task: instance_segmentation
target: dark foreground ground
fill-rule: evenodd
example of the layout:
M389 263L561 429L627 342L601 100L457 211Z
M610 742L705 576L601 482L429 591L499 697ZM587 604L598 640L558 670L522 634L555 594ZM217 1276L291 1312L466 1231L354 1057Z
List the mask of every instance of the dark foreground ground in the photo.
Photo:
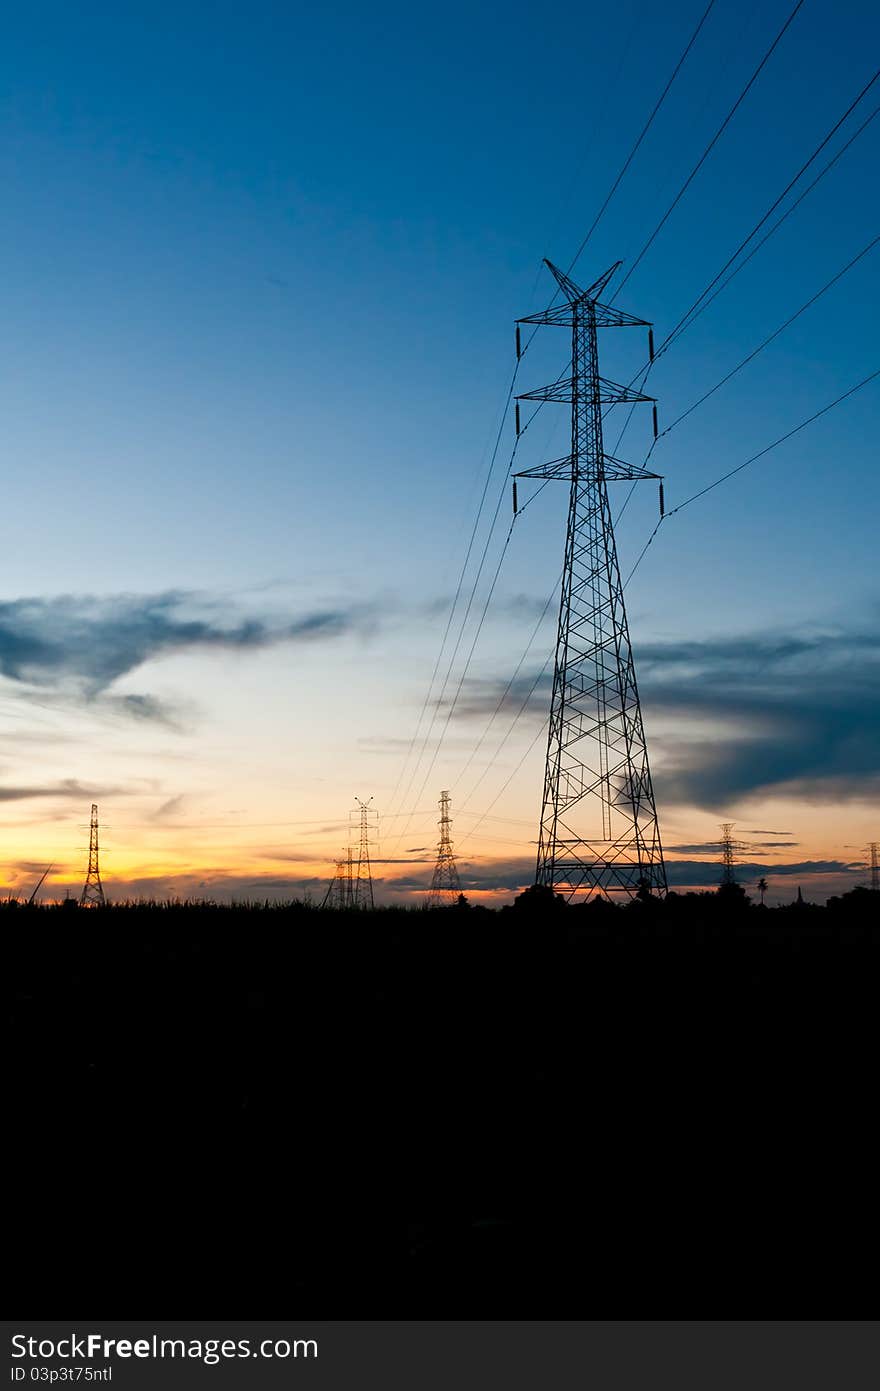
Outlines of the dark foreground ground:
M862 892L826 911L741 909L705 895L627 909L326 913L299 907L277 910L139 906L96 911L0 907L0 929L11 996L11 1082L7 1089L6 1260L23 1310L173 1317L370 1317L875 1316L877 1225L877 896Z

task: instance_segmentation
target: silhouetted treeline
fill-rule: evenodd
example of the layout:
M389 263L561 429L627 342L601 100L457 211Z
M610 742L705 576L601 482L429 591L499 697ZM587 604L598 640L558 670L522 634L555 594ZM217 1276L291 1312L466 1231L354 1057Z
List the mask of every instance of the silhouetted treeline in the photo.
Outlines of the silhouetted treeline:
M758 909L738 894L687 894L629 905L572 907L532 891L501 913L475 907L336 913L300 905L137 904L100 909L0 907L11 1007L11 1242L22 1299L79 1299L108 1313L152 1306L168 1316L490 1317L741 1316L857 1316L874 1307L873 1287L861 1270L875 1239L874 1172L878 896L861 889L819 908Z

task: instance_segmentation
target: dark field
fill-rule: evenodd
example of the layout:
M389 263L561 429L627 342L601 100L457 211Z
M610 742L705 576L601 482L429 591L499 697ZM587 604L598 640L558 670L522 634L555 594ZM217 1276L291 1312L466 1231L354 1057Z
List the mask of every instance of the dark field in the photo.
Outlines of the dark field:
M858 890L828 909L756 910L704 894L628 908L323 912L299 906L277 909L142 905L89 911L0 906L11 1014L6 1249L22 1307L125 1315L148 1305L164 1317L510 1317L705 1316L874 1316L875 1309L878 896Z

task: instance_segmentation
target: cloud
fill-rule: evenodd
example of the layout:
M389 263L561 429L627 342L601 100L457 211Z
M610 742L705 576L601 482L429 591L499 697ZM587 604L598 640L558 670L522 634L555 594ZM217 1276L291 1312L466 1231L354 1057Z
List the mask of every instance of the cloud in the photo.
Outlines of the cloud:
M745 885L752 884L760 877L810 880L814 877L829 876L828 892L841 892L850 886L864 867L835 860L790 862L777 864L754 862L736 863L735 871L736 878ZM503 893L509 895L520 892L534 882L535 862L533 856L483 863L458 865L463 892L468 893ZM669 888L716 888L720 879L721 865L712 861L666 859L666 868ZM418 872L385 879L383 887L397 894L423 893L430 885L430 872Z
M653 771L659 805L680 804L720 812L739 802L771 794L824 802L870 799L880 794L880 636L874 632L836 631L783 636L760 634L700 641L640 645L635 651L641 696L649 731L660 716L668 727L687 730L654 739ZM505 680L467 682L455 714L463 719L492 715L507 685ZM536 673L520 674L503 702L513 713L526 701L526 709L546 715L551 677L545 673L529 697ZM781 836L789 832L762 831L753 834Z
M200 650L258 650L283 643L329 641L356 630L363 631L372 618L367 607L326 607L285 619L229 618L230 604L197 593L170 591L152 595L122 595L105 597L71 596L21 599L0 603L0 674L13 682L66 690L90 701L100 697L107 708L137 719L175 723L173 710L147 694L106 695L112 684L152 659L177 652Z
M46 797L74 799L80 801L90 801L111 795L120 795L121 788L105 788L101 790L85 787L75 779L64 779L57 783L41 786L0 787L0 803Z
M699 855L710 854L719 855L722 848L721 840L700 843L667 845L663 847L665 851L688 855L695 854ZM776 840L759 842L751 842L747 845L746 849L785 848L792 848L799 843L791 840L780 841Z
M680 739L667 747L671 756L656 767L657 795L668 800L718 809L732 802L772 792L824 801L869 798L880 789L880 639L876 634L838 631L785 637L762 635L677 644L652 644L638 651L644 702L651 709L718 726L711 737Z
M734 867L734 873L737 880L744 884L755 881L758 877L808 877L814 875L851 875L854 869L849 864L834 860L776 864L737 862ZM670 887L716 887L721 873L721 864L702 861L666 860L667 879Z

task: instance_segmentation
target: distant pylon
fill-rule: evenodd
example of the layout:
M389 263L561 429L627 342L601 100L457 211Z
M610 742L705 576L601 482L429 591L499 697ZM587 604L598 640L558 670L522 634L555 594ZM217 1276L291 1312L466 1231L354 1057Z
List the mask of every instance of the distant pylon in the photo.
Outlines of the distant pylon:
M563 570L536 873L536 882L565 894L666 892L667 883L607 486L610 481L660 479L646 468L622 462L603 452L603 407L620 402L654 404L654 431L657 435L656 405L650 396L600 377L597 329L649 324L599 301L616 265L585 291L547 261L564 302L518 322L565 326L571 329L571 374L516 398L516 426L519 435L519 400L568 402L571 408L570 452L564 457L520 473L517 477L564 480L570 484L568 524Z
M456 901L461 892L460 882L451 839L450 796L449 791L442 791L439 802L440 812L440 838L438 846L437 858L427 902L429 907L436 907Z
M880 892L880 850L878 850L878 842L870 842L871 870L871 889L875 892Z
M357 875L352 884L352 907L374 909L374 902L370 855L370 817L369 804L372 800L372 796L366 803L359 798L355 798L360 810L360 830Z
M722 864L720 882L722 886L734 884L737 882L735 873L736 853L748 847L733 838L733 830L735 823L731 822L721 823L722 838L720 843L722 852Z
M336 868L334 876L330 881L321 906L326 908L345 909L352 907L352 852L350 848L344 848L342 855L336 862Z
M722 869L720 882L723 886L736 883L734 867L734 844L732 836L734 823L721 823L722 837Z
M107 906L99 869L99 847L98 808L97 804L92 804L91 809L89 854L87 873L80 899L80 906Z

